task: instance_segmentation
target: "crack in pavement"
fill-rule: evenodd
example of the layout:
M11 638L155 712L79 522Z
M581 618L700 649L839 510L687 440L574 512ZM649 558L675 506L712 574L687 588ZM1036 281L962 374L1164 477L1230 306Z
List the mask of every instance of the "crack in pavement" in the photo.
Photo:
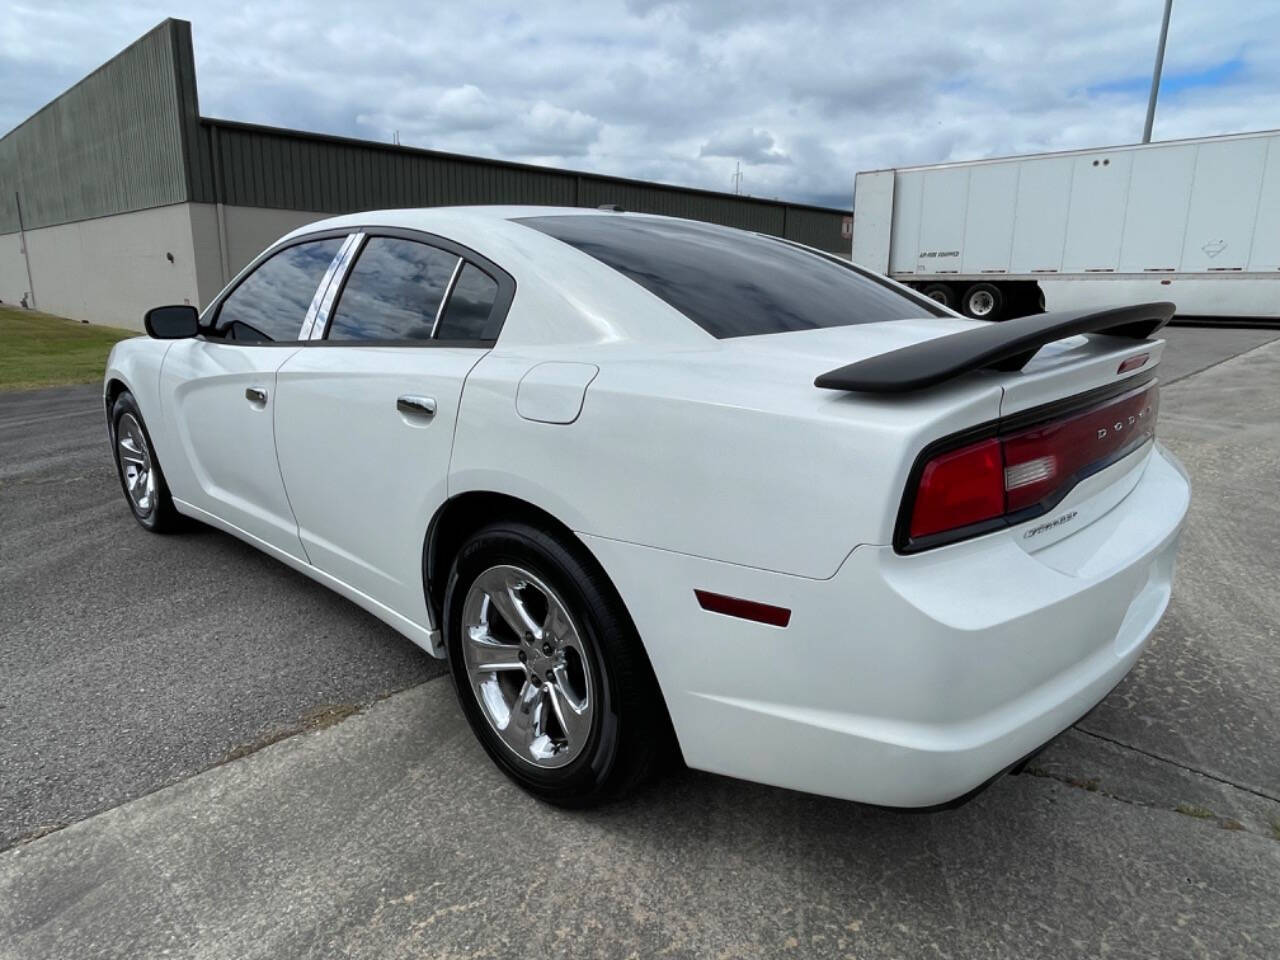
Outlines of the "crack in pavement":
M1237 789L1274 803L1280 803L1280 796L1273 795L1260 788L1236 782L1226 777L1199 769L1169 757L1080 726L1073 727L1078 732L1140 754L1232 788Z
M1244 831L1260 836L1267 836L1263 832L1251 831L1240 821L1234 818L1219 816L1206 808L1190 805L1180 802L1172 807L1119 794L1100 788L1098 778L1085 779L1052 772L1035 764L1033 759L1019 774L1050 780L1131 806L1180 814L1208 821L1212 820L1222 829L1232 831ZM1280 836L1275 836L1273 827L1273 838L1280 842Z
M1050 780L1130 806L1179 814L1208 821L1228 831L1242 831L1280 842L1280 800L1264 790L1253 788L1104 734L1075 725L1031 759L1019 773Z

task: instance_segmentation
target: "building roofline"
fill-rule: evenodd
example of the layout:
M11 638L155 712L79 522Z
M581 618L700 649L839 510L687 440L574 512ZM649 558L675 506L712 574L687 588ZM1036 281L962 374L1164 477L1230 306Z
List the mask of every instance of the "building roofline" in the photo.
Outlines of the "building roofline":
M744 201L772 207L784 207L828 214L850 215L851 208L828 207L786 200L757 197L667 183L659 181L638 179L560 167L555 167L463 154L352 137L210 117L200 116L201 124L258 133L303 138L319 142L377 149L387 152L429 157L494 167L565 176L580 176L616 184L644 188L659 187L664 190L721 200Z

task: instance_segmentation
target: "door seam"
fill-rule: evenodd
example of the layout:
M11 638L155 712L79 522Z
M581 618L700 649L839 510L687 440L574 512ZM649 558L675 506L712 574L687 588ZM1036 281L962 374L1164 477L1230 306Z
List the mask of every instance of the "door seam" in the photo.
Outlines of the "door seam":
M271 389L274 399L271 405L273 449L277 471L291 516L294 521L295 531L303 557L309 565L313 565L305 544L301 537L301 530L289 494L287 483L284 477L279 458L276 425L277 421L276 414L279 400L278 385L278 378L279 372L290 359L302 351L300 346L286 356L277 366L272 373L273 378Z

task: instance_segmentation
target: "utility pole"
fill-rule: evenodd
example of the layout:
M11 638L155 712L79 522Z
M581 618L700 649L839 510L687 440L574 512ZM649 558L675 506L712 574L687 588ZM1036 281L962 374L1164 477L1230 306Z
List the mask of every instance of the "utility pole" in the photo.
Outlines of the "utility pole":
M1142 141L1145 145L1151 141L1154 117L1161 76L1171 12L1172 0L1165 0L1164 11L1148 105Z
M740 168L740 161L736 161L735 166L735 171L731 179L734 181L734 191L735 195L740 195L741 191L741 186L742 174Z

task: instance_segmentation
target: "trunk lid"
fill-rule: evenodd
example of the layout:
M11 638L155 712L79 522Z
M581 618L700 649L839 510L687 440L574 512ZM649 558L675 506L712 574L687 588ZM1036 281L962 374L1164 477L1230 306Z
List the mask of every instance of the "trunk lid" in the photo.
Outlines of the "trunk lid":
M1144 379L1156 371L1164 349L1165 340L1137 341L1099 335L1093 337L1077 336L1048 344L1019 372L999 375L1003 391L1000 412L1002 418L1130 380Z
M743 358L765 348L778 371L815 371L833 359L849 361L844 367L819 374L814 382L848 398L850 414L872 408L916 421L921 429L905 451L900 512L892 540L901 552L917 552L991 532L1016 529L1023 548L1034 552L1085 528L1125 497L1136 483L1151 446L1159 398L1152 385L1165 342L1143 339L1165 322L1158 315L1151 329L1137 307L1083 314L1039 315L1008 326L954 318L933 318L773 336L731 347Z

